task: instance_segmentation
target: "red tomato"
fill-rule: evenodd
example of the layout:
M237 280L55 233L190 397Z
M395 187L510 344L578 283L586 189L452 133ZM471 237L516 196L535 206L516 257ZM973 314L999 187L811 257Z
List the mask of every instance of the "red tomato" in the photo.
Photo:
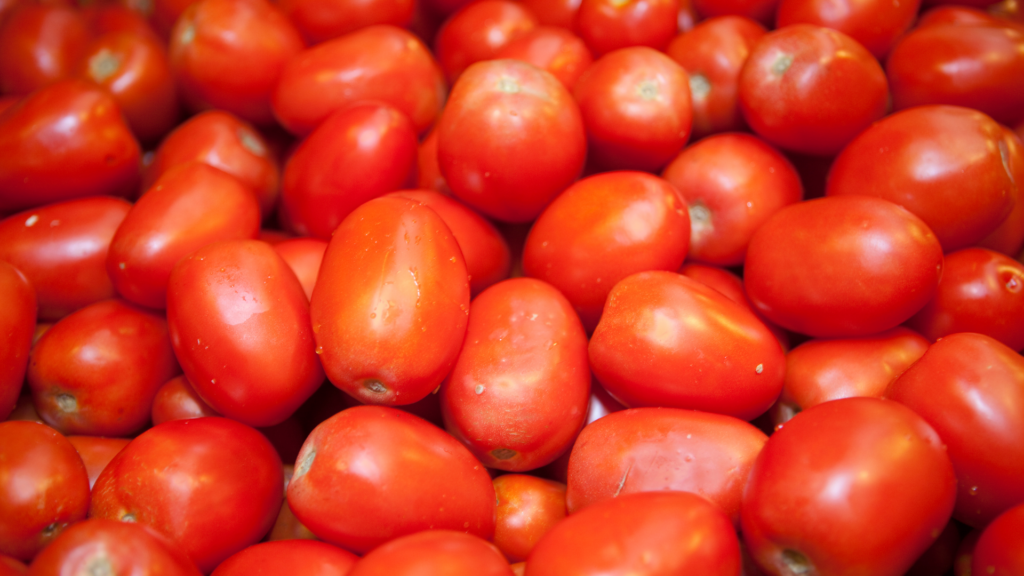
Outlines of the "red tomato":
M112 238L106 261L107 272L119 295L134 303L158 309L166 308L167 288L172 270L182 258L213 242L255 238L259 231L260 219L259 205L252 191L231 175L203 163L193 162L165 174L130 210Z
M328 245L327 241L311 238L295 238L282 241L272 245L275 251L282 257L298 278L307 298L311 298L312 292L316 282L323 257Z
M646 47L632 47L615 51L599 59L585 71L575 85L573 94L582 114L589 145L590 161L605 169L659 170L681 150L689 138L692 122L692 109L688 77L685 70L665 54Z
M13 411L23 384L36 325L36 293L24 274L8 263L0 261L0 302L5 303L0 309L0 334L5 338L0 346L0 421L5 420Z
M590 341L589 352L591 369L602 385L617 399L629 407L662 406L708 411L750 420L765 412L778 396L783 384L784 356L779 344L765 326L750 312L713 289L674 272L653 271L634 274L619 282L610 293L601 319Z
M735 530L727 517L718 508L696 495L685 492L657 492L625 495L598 503L568 517L557 525L539 541L527 559L525 576L598 576L604 574L644 574L652 576L669 576L679 574L700 574L710 576L740 576L740 549Z
M488 467L511 471L531 470L549 464L570 446L585 421L590 389L586 335L568 300L552 286L536 279L518 278L499 283L486 290L472 302L464 344L452 371L441 388L440 397L446 429Z
M49 85L24 98L0 115L0 212L9 212L77 198L99 195L127 195L133 192L138 181L140 157L140 148L112 97L95 85L78 80L64 80Z
M216 242L191 254L178 263L171 274L167 291L167 315L172 344L184 372L200 396L214 409L227 416L253 426L268 426L280 423L293 413L318 387L325 375L316 355L307 298L293 272L268 244L255 240Z
M20 560L29 561L69 525L84 519L89 506L89 481L85 467L71 443L56 431L45 425L33 422L0 421L0 554L8 555Z
M974 548L972 563L972 573L980 575L1009 576L1024 573L1024 503L1003 513L989 524L981 534Z
M669 408L637 408L611 414L584 428L573 448L569 463L566 500L569 513L574 514L599 502L631 493L674 491L692 492L714 504L738 527L741 501L748 476L756 458L767 440L765 434L750 424L729 416Z
M437 130L431 130L422 140L418 148L417 161L417 188L423 190L433 190L446 195L452 195L452 192L440 171L437 154Z
M516 59L529 63L554 75L567 89L571 90L580 76L593 62L593 57L582 39L566 29L552 26L539 26L507 43L494 56L498 59Z
M368 201L346 217L331 239L310 304L311 315L317 348L328 377L334 385L365 403L397 405L415 403L437 388L454 364L465 336L469 302L469 285L465 262L456 240L436 212L419 203L405 198L387 197Z
M904 576L931 576L950 573L954 565L957 549L961 541L958 528L958 524L954 521L950 521L936 540L914 563Z
M798 414L770 437L752 469L743 499L741 518L742 535L756 563L771 574L870 574L878 576L901 576L941 533L950 517L958 483L940 436L919 416L899 403L872 398L847 398L821 404Z
M57 80L70 76L75 65L90 40L90 35L85 22L74 7L41 3L28 3L14 10L4 20L0 29L0 93L23 95L28 94Z
M46 422L63 433L105 436L126 436L140 431L149 421L151 404L160 386L179 372L168 333L168 325L163 317L119 300L105 300L83 308L60 320L39 339L32 350L28 373L28 381L37 410Z
M560 290L571 302L588 332L596 327L609 292L616 283L634 273L651 270L676 271L685 259L690 241L690 220L679 191L663 179L641 172L615 172L591 176L572 185L546 208L531 229L524 248L523 269L526 275L544 280Z
M1024 412L1018 408L1024 404L1024 358L996 340L980 334L962 333L947 336L932 345L922 358L889 386L885 396L909 407L922 416L938 433L946 445L958 478L955 519L980 528L1006 510L1024 502L1024 445L1019 441L1024 435Z
M511 41L535 28L539 24L531 12L519 3L508 0L480 0L467 5L447 19L439 31L435 40L434 49L437 59L449 82L454 83L466 68L474 63L495 58L499 50Z
M574 20L581 4L582 0L519 0L524 5L536 16L540 24L547 26L556 26L572 30L574 26Z
M243 424L223 418L200 418L168 422L151 428L136 438L113 459L95 483L90 511L90 517L141 523L167 536L204 573L208 573L226 558L259 540L270 529L279 510L283 492L283 478L280 460L270 443L257 431Z
M582 0L575 16L574 28L597 58L615 50L636 46L644 46L663 51L678 30L677 18L680 10L680 0Z
M416 3L414 0L280 0L277 4L310 44L317 44L374 25L386 24L405 28L411 23Z
M287 540L255 544L233 555L219 565L210 576L249 576L255 574L289 574L295 576L346 576L359 558L353 554L326 543L308 540Z
M159 574L163 576L200 576L200 572L192 562L168 540L148 526L99 518L91 518L70 527L66 530L36 557L31 566L31 574Z
M739 105L745 119L754 132L769 142L788 150L823 156L834 155L861 132L885 115L889 94L885 74L875 57L855 40L838 31L807 24L797 24L776 30L763 36L754 46L740 74L739 83Z
M920 6L921 0L906 0L894 2L890 0L799 0L780 0L776 14L776 27L781 28L799 23L812 24L829 28L842 32L858 42L878 59L883 60L892 48L913 24Z
M493 542L510 562L516 562L524 560L539 540L561 520L566 516L566 484L524 474L506 474L493 479L497 502L496 515L496 524Z
M431 530L395 539L370 552L353 567L348 576L412 576L418 574L442 574L454 576L511 576L512 572L508 564L494 545L477 537L448 530Z
M164 383L159 389L152 403L151 419L154 426L173 420L196 418L207 416L220 416L220 414L211 408L195 391L185 375L180 375Z
M766 26L773 24L779 0L692 0L693 7L699 15L708 18L732 15L741 16L755 20Z
M111 460L130 442L126 438L109 438L97 436L68 436L67 438L72 444L82 459L87 471L89 482L91 488L102 471Z
M757 230L748 247L744 271L744 283L750 300L767 318L783 327L816 337L851 337L871 335L897 326L922 308L935 293L942 270L943 254L938 241L921 219L893 203L867 196L851 196L816 199L784 207Z
M467 449L446 433L421 419L396 409L377 406L362 406L345 410L322 423L309 435L298 457L295 473L288 487L288 502L296 516L321 539L361 554L398 537L430 529L459 530L488 540L494 533L495 494L490 478L484 468Z
M1001 153L1017 188L1017 200L1009 216L991 233L976 245L1014 257L1024 248L1024 183L1024 142L1017 133L1004 126L1004 137L1002 142L1006 144L1005 154ZM1019 127L1024 133L1024 122Z
M438 124L438 159L441 172L457 197L484 215L510 222L527 222L535 219L551 200L575 180L583 168L586 152L584 124L577 106L568 91L555 77L528 64L514 60L494 60L475 64L464 72L455 86Z

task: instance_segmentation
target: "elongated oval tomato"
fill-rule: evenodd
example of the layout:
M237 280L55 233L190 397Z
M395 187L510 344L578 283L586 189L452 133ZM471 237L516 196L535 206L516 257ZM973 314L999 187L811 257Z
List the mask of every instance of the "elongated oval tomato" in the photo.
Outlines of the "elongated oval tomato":
M353 567L348 576L383 576L425 574L440 574L484 576L513 576L508 564L494 545L478 537L447 530L431 530L395 539L370 552Z
M361 554L395 538L429 529L459 530L488 540L494 533L495 495L489 475L467 449L445 432L421 419L394 408L378 406L361 406L345 410L323 422L308 437L299 454L294 475L288 487L288 502L295 515L321 539Z
M36 325L36 294L31 284L17 268L0 260L0 302L5 303L0 309L0 334L5 339L0 349L0 421L5 420L14 408L23 384Z
M220 564L211 576L246 576L273 573L297 576L345 576L358 559L354 554L323 542L300 539L259 543L235 554Z
M436 212L418 202L404 198L387 197L370 200L351 213L337 229L328 246L310 304L316 342L327 376L336 386L365 403L382 404L410 404L425 397L439 385L454 364L465 335L469 305L469 284L465 262L455 238Z
M272 445L257 431L241 423L224 418L208 417L167 422L152 428L137 437L116 456L101 474L94 487L89 516L145 524L166 536L205 573L209 573L224 559L259 540L272 526L280 508L284 488L281 462Z
M441 404L447 430L468 447L481 462L492 468L513 471L531 470L550 463L569 447L585 421L590 390L590 374L587 363L587 339L579 320L567 299L549 284L532 278L515 278L494 285L472 301L465 341L452 373L441 388Z
M293 413L317 388L323 378L323 371L315 354L307 299L300 283L288 266L267 243L256 240L243 240L211 244L181 260L172 272L168 286L167 314L173 347L185 374L203 399L220 413L253 426L267 426L280 423Z
M781 391L785 366L783 351L774 336L752 313L715 290L687 277L672 272L652 271L632 275L619 282L610 293L601 319L590 341L589 354L592 372L608 392L628 407L661 406L702 410L750 420L767 411Z

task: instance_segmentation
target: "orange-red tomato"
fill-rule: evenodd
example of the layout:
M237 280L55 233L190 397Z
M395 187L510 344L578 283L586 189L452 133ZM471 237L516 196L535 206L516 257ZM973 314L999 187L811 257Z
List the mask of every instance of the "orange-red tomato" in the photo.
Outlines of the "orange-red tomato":
M430 530L394 539L370 552L353 567L348 576L384 576L422 574L437 574L475 576L512 576L511 568L494 545L478 537L449 530Z
M493 542L510 562L519 562L524 560L539 540L562 519L566 516L566 487L564 483L548 480L525 474L505 474L494 479L493 484L497 500L495 532Z
M358 559L354 554L326 543L316 541L299 539L259 543L249 547L233 555L219 565L210 576L249 576L255 574L290 574L296 576L346 576Z

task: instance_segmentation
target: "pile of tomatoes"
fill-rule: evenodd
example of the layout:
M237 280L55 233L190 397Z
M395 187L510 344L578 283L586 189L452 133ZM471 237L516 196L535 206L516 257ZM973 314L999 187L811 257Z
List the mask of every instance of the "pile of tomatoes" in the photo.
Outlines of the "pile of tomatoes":
M1016 0L838 0L0 0L0 574L56 574L647 575L903 576L1024 575L1024 105L1024 10Z

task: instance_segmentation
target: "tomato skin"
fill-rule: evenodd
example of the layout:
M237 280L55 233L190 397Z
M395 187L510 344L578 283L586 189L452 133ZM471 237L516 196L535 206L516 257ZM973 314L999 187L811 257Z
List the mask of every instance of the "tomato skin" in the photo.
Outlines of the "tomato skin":
M417 162L418 143L414 126L404 114L392 106L375 102L363 102L335 112L326 118L298 147L286 163L282 182L281 217L289 229L327 241L341 222L356 208L368 200L409 185Z
M685 492L652 493L628 494L598 503L566 518L543 537L527 559L525 576L596 576L600 574L647 574L651 576L668 576L676 574L704 574L710 576L740 576L740 549L734 528L727 517L716 507L697 495ZM679 546L680 542L693 543L689 546Z
M137 437L116 456L98 478L93 490L89 517L136 522L149 526L169 538L204 573L208 573L224 559L259 540L272 526L282 502L283 478L281 461L269 442L256 430L232 420L211 417L167 422L151 428ZM232 510L230 514L211 514L210 510Z
M1018 133L1004 126L1002 128L1004 135L1002 142L1006 145L1005 150L1006 163L1008 171L1017 187L1017 199L1009 216L991 233L976 245L985 248L1013 257L1019 254L1024 245L1024 185L1020 184L1024 181L1024 143ZM1019 126L1024 133L1024 122Z
M989 524L981 534L974 548L972 560L972 573L981 575L1010 576L1021 573L1024 569L1024 536L1024 503L1003 513Z
M293 238L272 245L274 249L290 267L300 281L307 298L311 298L312 292L316 282L323 257L328 245L327 241L311 238Z
M578 177L584 165L586 150L586 136L580 111L568 91L555 77L528 64L514 60L492 60L474 64L463 73L454 87L438 125L438 160L441 171L456 197L483 214L499 220L519 223L534 220L552 200Z
M777 28L803 23L827 27L840 31L857 41L877 58L884 61L887 54L913 24L920 8L921 0L908 0L897 2L882 0L861 1L851 0L832 2L825 0L780 0L775 18Z
M615 50L635 46L644 46L663 51L678 30L677 19L680 8L680 0L582 0L575 16L574 25L577 32L597 58Z
M28 567L23 563L7 555L0 554L0 575L5 576L25 576L28 572ZM2 18L2 14L0 14L0 18Z
M1024 119L1024 28L1017 29L1005 26L997 21L990 24L959 24L933 25L912 31L900 40L885 63L892 92L894 110L900 110L924 105L939 104L960 106L981 111L1001 123L1012 126Z
M88 476L84 465L71 443L55 430L43 424L33 422L7 421L0 423L0 553L25 561L30 560L70 524L85 519L90 501Z
M779 0L692 0L692 4L698 15L705 18L709 18L733 15L745 17L757 21L766 26L773 24Z
M935 293L942 270L943 254L938 241L921 219L895 204L874 197L849 195L816 199L784 207L756 231L748 247L744 271L744 284L751 302L771 321L785 328L816 337L853 337L874 334L897 326L922 308Z
M141 152L139 145L122 116L113 98L100 88L80 80L68 79L51 84L31 94L9 108L0 117L0 212L10 212L72 199L98 195L130 195L138 182Z
M949 252L970 246L984 238L1009 216L1014 203L1014 185L1010 167L1004 163L1001 150L1009 150L1004 131L995 121L980 112L960 107L935 105L918 107L892 114L864 131L837 156L829 172L826 192L828 196L869 195L895 202L921 218L938 238L944 251Z
M985 334L1018 351L1024 349L1024 264L1004 255L980 248L969 248L946 255L944 272L935 297L907 322L908 326L916 330L932 341L954 333L969 332Z
M10 12L0 27L0 93L26 95L55 81L70 76L77 60L90 41L90 34L83 19L77 10L69 6L27 3Z
M167 323L163 317L119 300L111 299L92 304L60 320L41 337L33 347L27 375L36 408L47 423L63 433L105 436L126 436L137 432L147 424L153 399L161 385L179 372L169 338Z
M497 283L472 301L464 344L452 371L441 387L440 398L446 429L488 467L508 471L527 471L548 464L569 447L585 421L590 391L586 335L568 300L549 284L531 278L516 278Z
M767 440L765 434L750 424L732 417L703 412L665 408L635 408L611 414L584 428L574 446L569 462L566 502L569 513L574 514L587 507L608 499L639 492L683 491L697 494L720 508L734 525L738 526L741 500L746 481L755 459Z
M416 2L411 0L280 0L278 5L311 46L374 25L388 24L398 27L407 27L412 21Z
M971 526L982 527L1005 510L1024 502L1024 447L1019 440L1024 432L1024 417L1018 408L1024 400L1024 358L1004 345L987 336L969 333L948 335L932 345L923 357L887 387L886 397L906 405L927 420L945 442L959 481L954 518Z
M574 20L581 4L582 0L520 0L520 3L527 7L537 18L540 24L546 26L555 26L571 30L574 28Z
M194 112L218 107L254 124L269 125L275 121L271 108L271 96L288 60L306 48L300 34L276 5L264 0L202 0L189 6L175 24L169 48L170 63L183 100ZM240 67L238 62L249 62L254 64Z
M571 91L577 80L593 62L593 57L582 39L568 30L553 26L540 26L514 39L502 47L494 56L498 59L517 59L529 63L554 75L565 87Z
M449 82L453 84L466 68L475 63L496 58L498 51L510 42L535 28L539 24L532 13L518 2L507 0L482 0L469 3L447 19L438 32L434 46L436 57Z
M378 406L358 406L341 412L314 428L300 451L294 476L288 487L288 502L295 515L321 539L360 554L398 537L430 529L459 530L488 540L494 533L495 494L489 475L468 450L448 434L419 418L393 408Z
M512 576L511 571L508 564L493 544L474 536L448 530L431 530L398 538L383 545L369 553L352 568L348 576L383 576L425 574L435 574L475 576Z
M99 475L106 466L130 441L125 438L110 438L98 436L68 436L67 438L72 444L82 459L87 471L89 483L91 489Z
M465 336L469 303L469 284L465 263L457 242L446 225L432 209L406 198L386 197L370 200L352 212L337 229L328 246L310 304L311 317L318 351L328 378L337 387L365 403L397 405L414 403L436 389L454 364Z
M426 46L409 32L387 24L369 27L305 50L289 60L283 70L272 97L275 118L290 132L298 136L309 134L331 113L360 100L378 100L393 106L407 115L421 135L433 124L445 102L446 84L443 72Z
M946 574L951 572L953 568L957 549L961 541L958 528L958 524L954 521L950 521L933 543L914 563L904 576L933 576L937 574Z
M180 375L169 380L160 387L152 403L151 419L154 426L173 420L196 418L221 415L214 410L197 394L185 375Z
M112 239L106 261L107 272L118 293L130 302L156 309L166 308L168 283L174 266L187 255L213 242L256 238L260 224L260 210L254 194L233 176L205 164L194 162L166 174L131 208Z
M566 487L564 483L548 480L525 474L505 474L494 479L493 483L498 504L496 510L496 525L493 542L511 563L524 560L540 538L566 516Z
M692 107L687 72L665 54L646 47L631 47L614 51L600 58L584 72L573 88L573 94L582 115L588 139L590 162L610 171L623 169L653 171L659 170L679 152L689 139L692 122Z
M0 332L4 337L4 342L0 349L0 421L6 420L13 410L23 385L36 325L36 293L26 276L15 267L0 259L0 302L5 303L0 309Z
M679 190L663 179L645 173L624 171L600 174L583 179L570 186L547 207L531 228L523 251L523 268L525 275L548 282L568 297L588 332L596 327L609 292L616 283L634 273L650 270L676 271L686 257L690 241L690 220Z
M822 156L834 155L866 128L885 115L889 94L885 74L875 57L856 41L839 31L808 24L796 24L767 33L754 46L739 76L739 106L746 121L756 134L772 144L791 151Z
M285 540L255 544L233 555L219 565L210 576L247 576L253 574L291 574L297 576L346 576L358 559L354 554L326 543L310 540Z
M167 296L167 315L172 345L184 372L200 396L217 412L252 426L268 426L280 423L293 413L318 387L325 375L316 355L307 299L298 280L288 266L269 245L256 239L213 243L182 259L175 267L169 280Z
M740 527L755 562L769 573L901 576L940 534L950 517L958 483L940 437L920 416L896 402L872 398L846 398L818 405L797 415L771 436L754 464L743 498Z
M750 420L765 412L778 396L783 384L784 355L774 336L753 314L713 289L674 272L653 271L634 274L619 282L610 293L601 319L590 341L589 352L591 369L601 384L618 400L629 407L660 406L701 410Z
M48 574L86 574L90 571L111 574L157 574L169 576L200 576L200 572L194 564L161 535L147 526L99 518L92 518L76 524L66 530L36 557L31 566L31 574L42 576Z

